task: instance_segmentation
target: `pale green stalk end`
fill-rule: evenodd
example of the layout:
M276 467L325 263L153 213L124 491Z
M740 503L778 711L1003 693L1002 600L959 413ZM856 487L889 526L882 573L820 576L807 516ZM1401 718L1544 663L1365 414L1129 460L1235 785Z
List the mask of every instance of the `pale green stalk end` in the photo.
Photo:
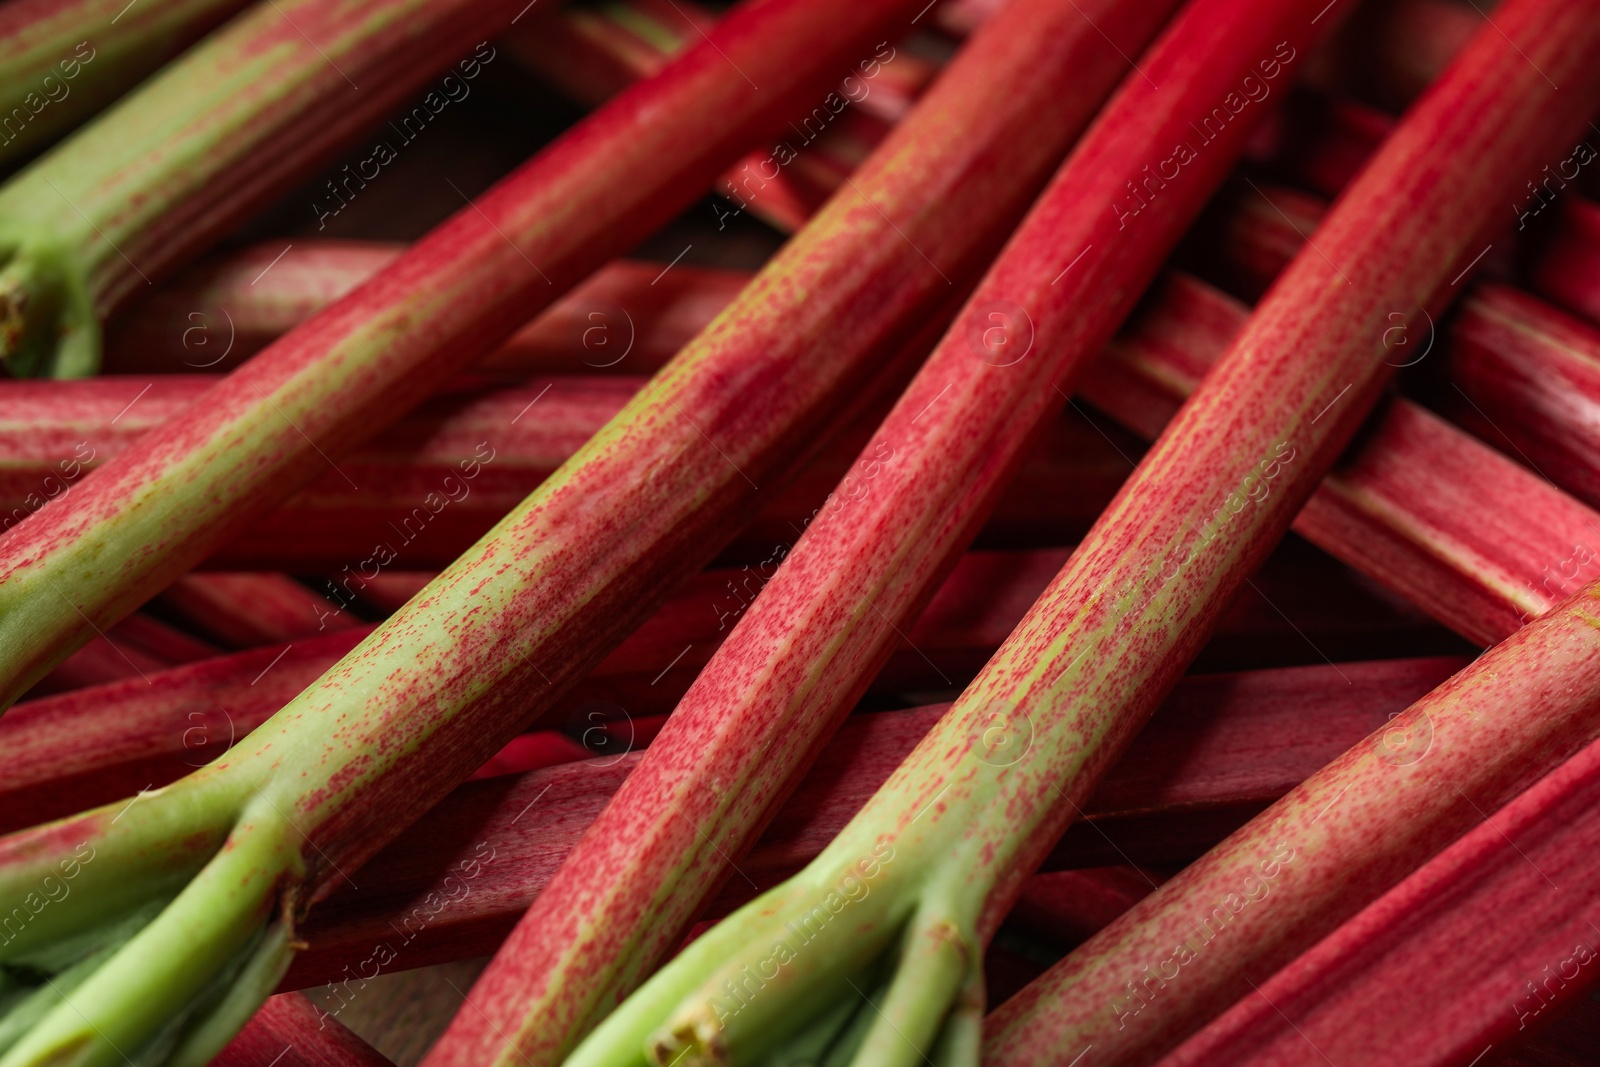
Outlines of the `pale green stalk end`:
M0 359L14 378L73 378L90 376L100 368L101 329L78 257L69 254L58 239L22 231L0 234L0 334Z
M0 1067L112 1067L132 1063L144 1067L201 1067L223 1047L270 994L287 969L294 950L294 910L305 873L299 832L279 809L258 792L240 804L235 792L201 780L192 788L177 787L130 801L106 828L80 866L77 899L62 894L61 904L41 907L35 919L0 948ZM163 862L173 870L166 880L140 867L181 829L203 842L191 859L177 853ZM52 876L31 858L12 867L10 884L0 888L0 909L17 905L23 885Z

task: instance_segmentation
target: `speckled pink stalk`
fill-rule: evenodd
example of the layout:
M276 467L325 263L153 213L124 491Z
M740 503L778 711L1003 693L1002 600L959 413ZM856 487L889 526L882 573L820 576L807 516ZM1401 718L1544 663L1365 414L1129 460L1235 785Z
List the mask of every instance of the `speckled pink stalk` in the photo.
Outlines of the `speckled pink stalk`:
M329 467L330 458L394 420L462 366L510 335L527 317L690 203L727 159L831 82L836 68L902 14L896 3L782 2L743 8L702 45L581 124L434 231L375 278L257 356L174 420L77 485L71 495L0 537L0 642L7 651L0 701L8 704L52 663L176 578L294 489Z
M291 0L258 6L235 19L0 187L0 352L13 374L67 377L93 373L98 361L100 319L283 193L469 52L452 85L494 56L485 40L517 15L516 3L460 0ZM431 99L449 103L437 87Z
M1382 1067L1465 1067L1491 1050L1540 1029L1594 986L1600 975L1600 937L1592 921L1595 885L1600 884L1600 857L1592 846L1600 829L1600 744L1589 744L1299 957L1160 1062L1165 1067L1290 1067L1307 1061L1308 1051L1333 1063L1359 1063Z
M392 1067L390 1061L301 993L286 993L270 998L244 1028L212 1061L212 1067Z
M1169 249L1241 152L1252 120L1227 111L1211 139L1163 178L1148 172L1222 100L1240 84L1285 84L1294 61L1316 36L1313 5L1205 2L1190 5L1148 52L1072 155L844 482L666 726L652 753L550 892L541 898L480 984L483 1004L511 999L530 982L553 986L555 967L578 975L593 967L641 970L658 957L744 844L856 695L932 583L972 535L1033 435L1063 403L1074 372L1109 338ZM574 1063L621 1063L635 1040L658 1062L709 1063L751 1054L740 1042L769 1043L806 1020L796 1003L852 995L837 970L858 965L895 936L935 872L908 858L877 905L852 923L853 943L811 953L784 976L782 991L759 996L725 1034L710 1016L722 980L768 945L768 935L815 903L809 894L833 876L810 870L659 973L576 1053ZM933 1047L956 989L930 990L897 1057ZM982 939L964 903L956 909L950 943L975 962ZM820 862L852 861L871 850L866 819ZM864 1063L883 1053L882 1025L858 1052ZM962 965L961 1012L970 1011L972 970ZM1009 8L974 41L1000 33L1017 9Z
M1169 546L1196 539L1184 526L1205 521L1234 491L1242 498L1255 460L1295 457L1260 506L1246 501L1216 541L1221 550L1188 558L1155 597L1168 602L1150 630L1125 632L1139 658L1181 647L1207 612L1205 601L1161 592L1200 583L1194 570L1212 570L1216 582L1253 557L1243 542L1284 530L1311 486L1295 487L1299 461L1312 468L1332 462L1385 376L1383 334L1392 311L1410 323L1425 305L1437 308L1464 264L1482 250L1484 228L1500 224L1493 207L1546 160L1566 151L1600 94L1600 27L1577 5L1556 0L1513 0L1495 11L1497 28L1482 31L1392 135L1267 296L1243 334L1182 411L1103 522L1149 509L1135 529L1160 548L1160 562L1177 563ZM1295 939L1343 916L1331 900L1342 888L1375 892L1405 869L1366 815L1399 807L1397 797L1378 788L1385 754L1369 746L1336 765L1361 771L1329 793L1320 775L1276 810L1294 812L1287 825L1268 812L1252 837L1222 847L1068 958L991 1019L986 1053L1008 1064L1047 1063L1094 1045L1096 1063L1148 1063L1237 996L1239 975L1283 961ZM1571 707L1585 704L1583 672L1600 663L1580 598L1509 638L1486 664L1527 648L1521 673L1474 668L1435 693L1437 711L1520 708L1543 689L1539 668L1560 661L1573 673ZM1162 966L1223 896L1263 885L1273 877L1271 902L1231 915L1257 932L1203 945L1168 978L1151 973L1162 994L1149 1011L1127 1015L1146 967ZM1089 580L1076 591L1084 610L1119 617L1096 602L1125 565L1116 557L1080 550L1069 567ZM1200 492L1182 473L1207 422L1215 427L1205 466L1218 479ZM1422 806L1459 804L1455 792L1408 790L1406 796ZM1489 728L1489 747L1515 763L1504 730ZM1392 839L1414 846L1411 827L1429 820L1417 810ZM1120 729L1115 716L1083 721L1089 734ZM1333 816L1318 815L1344 784L1353 786ZM1464 155L1485 161L1468 179L1453 164ZM1134 542L1107 541L1104 548L1142 558ZM1554 726L1527 741L1537 749L1562 733ZM1491 704L1452 699L1497 688ZM1284 900L1289 879L1308 888L1301 900ZM1370 862L1375 882L1365 882L1351 867ZM1334 834L1348 834L1336 849L1319 847ZM1532 635L1559 635L1552 644L1538 645ZM1013 640L1035 628L1026 620Z

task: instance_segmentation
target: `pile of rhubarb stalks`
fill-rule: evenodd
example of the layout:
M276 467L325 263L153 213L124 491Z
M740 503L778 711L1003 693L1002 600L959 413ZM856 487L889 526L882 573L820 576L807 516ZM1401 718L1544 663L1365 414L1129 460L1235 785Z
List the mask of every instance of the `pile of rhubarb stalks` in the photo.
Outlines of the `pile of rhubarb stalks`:
M0 0L0 1044L0 1066L459 1067L1100 1067L1104 1065L1576 1065L1600 1062L1600 64L1600 13L1579 0L479 0Z

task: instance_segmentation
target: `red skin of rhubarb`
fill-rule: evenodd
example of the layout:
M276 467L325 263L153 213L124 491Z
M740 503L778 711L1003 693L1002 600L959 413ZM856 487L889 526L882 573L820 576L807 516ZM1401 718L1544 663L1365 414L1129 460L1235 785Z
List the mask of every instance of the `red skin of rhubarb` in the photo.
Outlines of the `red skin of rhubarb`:
M6 87L0 110L10 123L0 127L0 163L36 152L138 82L207 31L245 5L245 0L188 0L127 10L125 0L19 0L0 9L0 84ZM14 109L23 108L21 122Z
M1600 540L1600 516L1528 469L1411 402L1397 398L1390 402L1356 447L1342 457L1295 519L1292 528L1345 562L1380 581L1475 643L1491 645L1564 598L1597 573L1584 547ZM1175 273L1163 281L1158 295L1090 371L1082 388L1085 397L1140 434L1155 437L1249 317L1246 308L1201 282ZM1482 339L1505 359L1518 358L1504 333ZM1473 295L1460 313L1463 324L1479 320L1483 296ZM1581 421L1566 417L1561 424L1581 434ZM1404 349L1395 347L1392 362L1405 362Z
M405 246L388 243L299 239L287 250L274 242L201 263L108 326L107 370L139 375L226 371L363 283L401 255ZM747 272L680 265L663 274L661 264L621 259L603 267L541 313L475 366L486 372L642 375L656 371L721 311L750 279Z
M1547 1022L1596 984L1599 936L1590 918L1600 862L1593 843L1600 831L1600 744L1591 744L1541 779L1296 959L1161 1061L1163 1067L1292 1065L1306 1063L1308 1048L1331 1062L1414 1067L1464 1066Z
M1492 210L1545 157L1568 146L1600 95L1600 28L1579 5L1548 0L1514 0L1496 11L1496 24L1517 46L1492 29L1483 30L1408 116L1341 199L1150 453L1058 580L991 663L1019 663L1017 678L989 672L968 689L1026 711L1033 686L1051 694L1031 720L1036 736L1071 730L1052 745L1035 744L1016 766L1006 797L1049 806L1052 783L1081 791L1094 780L1190 656L1218 606L1217 596L1241 584L1256 560L1284 531L1358 427L1390 373L1381 336L1395 321L1420 323L1426 306L1437 310L1464 266L1484 249L1478 235L1499 222ZM1214 950L1185 972L1180 993L1136 1024L1121 1027L1106 1007L1129 979L1130 967L1086 967L1098 937L1046 976L990 1027L986 1054L1008 1064L1044 1063L1094 1045L1097 1062L1149 1062L1231 998L1220 992L1237 972L1205 963L1224 955ZM910 760L905 778L931 797L959 768L942 768L930 750L926 766ZM1083 702L1069 721L1042 713L1065 698ZM1469 176L1443 170L1464 156L1486 161ZM1049 841L1070 812L1043 819L1037 836ZM1026 858L1002 855L1005 870L1032 869ZM1061 668L1070 647L1085 666ZM1250 862L1271 859L1271 844Z
M1592 505L1600 501L1600 437L1595 431L1600 410L1600 330L1515 290L1501 286L1480 288L1452 325L1448 367L1451 381L1465 399L1461 416L1487 440L1508 451ZM1540 584L1551 582L1547 595L1563 597L1596 576L1584 571L1588 558L1568 559L1551 560ZM1579 556L1591 556L1600 531L1593 531L1588 550Z
M577 126L439 227L376 277L248 362L185 412L76 485L71 496L0 537L0 588L6 595L3 642L9 655L0 703L9 703L54 662L175 579L292 490L326 469L329 458L377 431L440 385L456 368L491 349L534 312L690 204L719 166L833 80L835 63L877 36L900 12L894 4L782 3L743 9L704 43Z
M270 998L243 1029L211 1062L214 1067L392 1067L387 1059L301 993L287 993Z
M180 579L161 595L162 604L223 648L241 649L285 642L360 625L360 619L340 610L340 606L287 576L261 573L214 572L190 574Z
M655 885L673 885L677 894L662 911L651 902L645 927L685 906L684 889L723 877L722 853L736 855L795 766L802 766L894 640L895 629L977 526L1030 438L1061 403L1076 367L1105 342L1178 235L1238 156L1251 122L1231 123L1143 207L1130 184L1205 113L1198 101L1226 95L1240 76L1279 75L1309 38L1315 12L1222 5L1192 14L1140 63L1156 65L1148 77L1132 77L1069 161L864 453L858 468L873 481L858 497L838 495L810 529L740 627L744 637L724 646L665 728L646 765L660 756L660 771L633 779L587 847L595 861L575 856L561 889L536 906L501 956L578 932L608 964L616 950L601 944L633 920L595 922L582 885L609 886L605 907L635 918ZM673 1009L667 989L693 963L674 964L627 1006L578 1053L603 1063L648 1024L672 1029L649 1053L664 1063L684 1047L709 1057L710 1019L652 1015ZM795 1023L774 1005L738 1022L744 1034ZM1002 322L1019 352L986 349L996 324ZM544 957L516 963L524 981L544 982ZM894 932L886 921L849 952L866 952ZM638 814L672 809L686 818L647 826ZM689 772L693 765L718 767L715 790ZM710 1011L710 1004L689 998L676 1011ZM640 889L611 894L625 873ZM949 989L927 998L942 1015ZM632 942L625 951L642 955L657 948ZM978 931L963 925L962 936L979 941ZM1004 370L1026 357L1026 370Z
M976 358L959 321L861 454L861 458L674 713L644 763L473 988L474 1012L460 1012L429 1058L430 1066L490 1062L555 1063L674 948L706 898L726 875L725 856L743 851L861 693L983 521L1004 481L1061 403L1058 393L1033 390ZM997 130L996 113L1009 124L1046 107L1061 120L1052 146L1067 147L1126 62L1094 27L1124 41L1146 41L1173 7L1164 1L1082 11L1026 0L969 43L907 123L901 125L873 159L893 158L919 118L950 113L951 138L1018 136ZM1144 244L1125 259L1131 292L1083 328L1039 337L1043 353L1064 342L1068 354L1032 372L1049 377L1097 350L1135 299L1141 269L1153 272L1168 243L1176 240L1186 205L1196 210L1231 158L1224 146L1178 192L1170 219L1150 225ZM1073 284L1047 296L1031 283L1054 261L1065 206L1090 187L1057 177L1003 256L1010 272L984 279L974 302L998 292L1037 295L1037 316L1071 307L1084 290ZM916 427L912 418L946 390L956 413ZM1113 167L1098 188L1113 192L1125 179ZM1124 258L1115 252L1090 266Z
M1098 831L1062 843L1044 864L1051 870L1105 862L1105 836L1135 852L1138 862L1182 863L1215 831L1209 813L1231 812L1235 827L1248 812L1281 795L1333 755L1461 666L1460 659L1441 658L1306 667L1186 678L1085 809ZM385 973L494 950L641 757L636 753L463 786L374 858L358 877L360 888L343 887L317 910L304 932L312 947L295 962L283 989L370 977L374 959ZM737 866L751 881L735 873L709 905L717 916L790 874L818 854L940 716L941 705L912 711L854 716ZM1074 921L1086 933L1114 917L1103 900L1076 907L1043 882L1034 890L1034 922L1061 931ZM1157 827L1169 845L1139 852L1144 831ZM1137 900L1125 878L1116 909Z

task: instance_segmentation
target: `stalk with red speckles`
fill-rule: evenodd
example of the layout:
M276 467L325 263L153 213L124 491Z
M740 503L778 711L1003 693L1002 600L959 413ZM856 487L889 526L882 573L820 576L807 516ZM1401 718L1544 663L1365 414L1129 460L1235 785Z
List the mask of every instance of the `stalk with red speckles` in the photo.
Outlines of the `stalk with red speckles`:
M6 119L0 126L0 164L46 148L52 139L88 117L208 30L245 5L246 0L191 0L131 7L126 0L18 0L0 7L0 112Z

